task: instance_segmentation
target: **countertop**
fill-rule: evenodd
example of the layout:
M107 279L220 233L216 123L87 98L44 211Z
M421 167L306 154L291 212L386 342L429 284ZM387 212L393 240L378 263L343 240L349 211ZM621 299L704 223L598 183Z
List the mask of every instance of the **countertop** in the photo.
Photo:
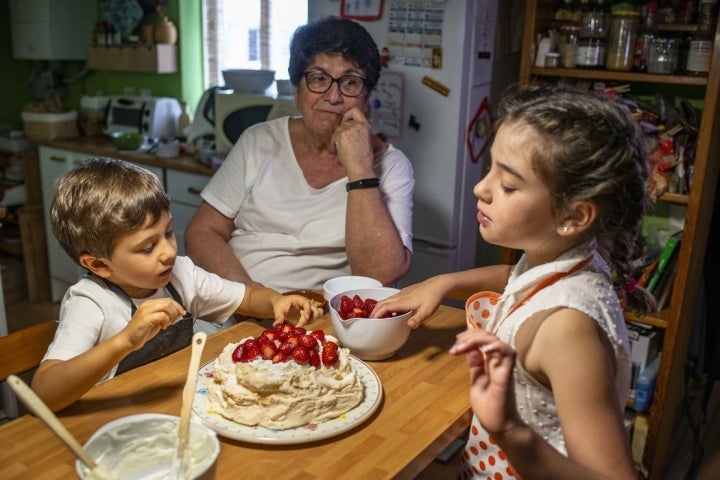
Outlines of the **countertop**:
M96 137L81 137L69 139L47 140L34 141L36 145L62 149L102 156L116 158L157 167L172 169L210 176L215 172L210 167L201 163L190 155L182 155L175 157L158 157L150 153L120 151L108 136L98 136Z

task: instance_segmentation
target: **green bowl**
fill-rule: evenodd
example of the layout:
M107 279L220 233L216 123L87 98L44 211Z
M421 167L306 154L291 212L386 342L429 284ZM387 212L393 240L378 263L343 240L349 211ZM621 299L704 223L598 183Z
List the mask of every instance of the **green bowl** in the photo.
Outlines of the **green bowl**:
M119 150L137 150L145 144L147 140L147 136L139 133L125 132L114 132L109 135Z

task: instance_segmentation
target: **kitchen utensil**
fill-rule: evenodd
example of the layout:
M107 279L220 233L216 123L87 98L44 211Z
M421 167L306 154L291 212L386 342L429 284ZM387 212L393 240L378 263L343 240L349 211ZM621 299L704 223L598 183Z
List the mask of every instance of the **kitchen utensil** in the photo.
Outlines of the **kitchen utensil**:
M186 381L183 391L181 413L178 428L178 437L177 448L173 465L173 471L174 475L170 478L184 478L183 475L187 468L185 460L185 451L187 444L189 429L190 417L201 356L206 341L207 335L203 332L198 332L193 335L191 346L191 358Z
M14 392L19 397L29 410L37 416L87 467L91 469L94 478L112 480L117 478L108 468L101 464L96 463L93 459L42 400L29 386L18 377L14 375L10 375L7 380Z

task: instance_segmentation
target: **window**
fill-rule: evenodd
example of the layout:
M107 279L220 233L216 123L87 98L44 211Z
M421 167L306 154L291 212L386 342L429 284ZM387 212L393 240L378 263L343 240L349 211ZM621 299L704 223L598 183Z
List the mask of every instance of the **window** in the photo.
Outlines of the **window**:
M307 22L307 2L296 0L203 0L203 24L204 70L205 87L223 85L222 70L231 68L240 69L269 69L276 71L275 79L289 79L287 71L289 60L289 44L293 33L297 27Z

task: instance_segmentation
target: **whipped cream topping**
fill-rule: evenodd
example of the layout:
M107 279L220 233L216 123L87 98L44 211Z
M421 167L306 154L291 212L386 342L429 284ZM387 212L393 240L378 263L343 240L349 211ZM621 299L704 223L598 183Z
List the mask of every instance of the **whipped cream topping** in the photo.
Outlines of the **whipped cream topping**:
M227 345L215 361L213 367L213 382L209 388L208 397L212 411L240 424L283 430L309 424L315 424L335 418L357 406L363 400L364 390L359 377L348 356L350 350L343 348L338 349L339 359L338 363L330 367L323 365L319 368L307 365L300 365L293 361L274 363L270 360L258 359L245 363L234 363L231 354L242 341Z

